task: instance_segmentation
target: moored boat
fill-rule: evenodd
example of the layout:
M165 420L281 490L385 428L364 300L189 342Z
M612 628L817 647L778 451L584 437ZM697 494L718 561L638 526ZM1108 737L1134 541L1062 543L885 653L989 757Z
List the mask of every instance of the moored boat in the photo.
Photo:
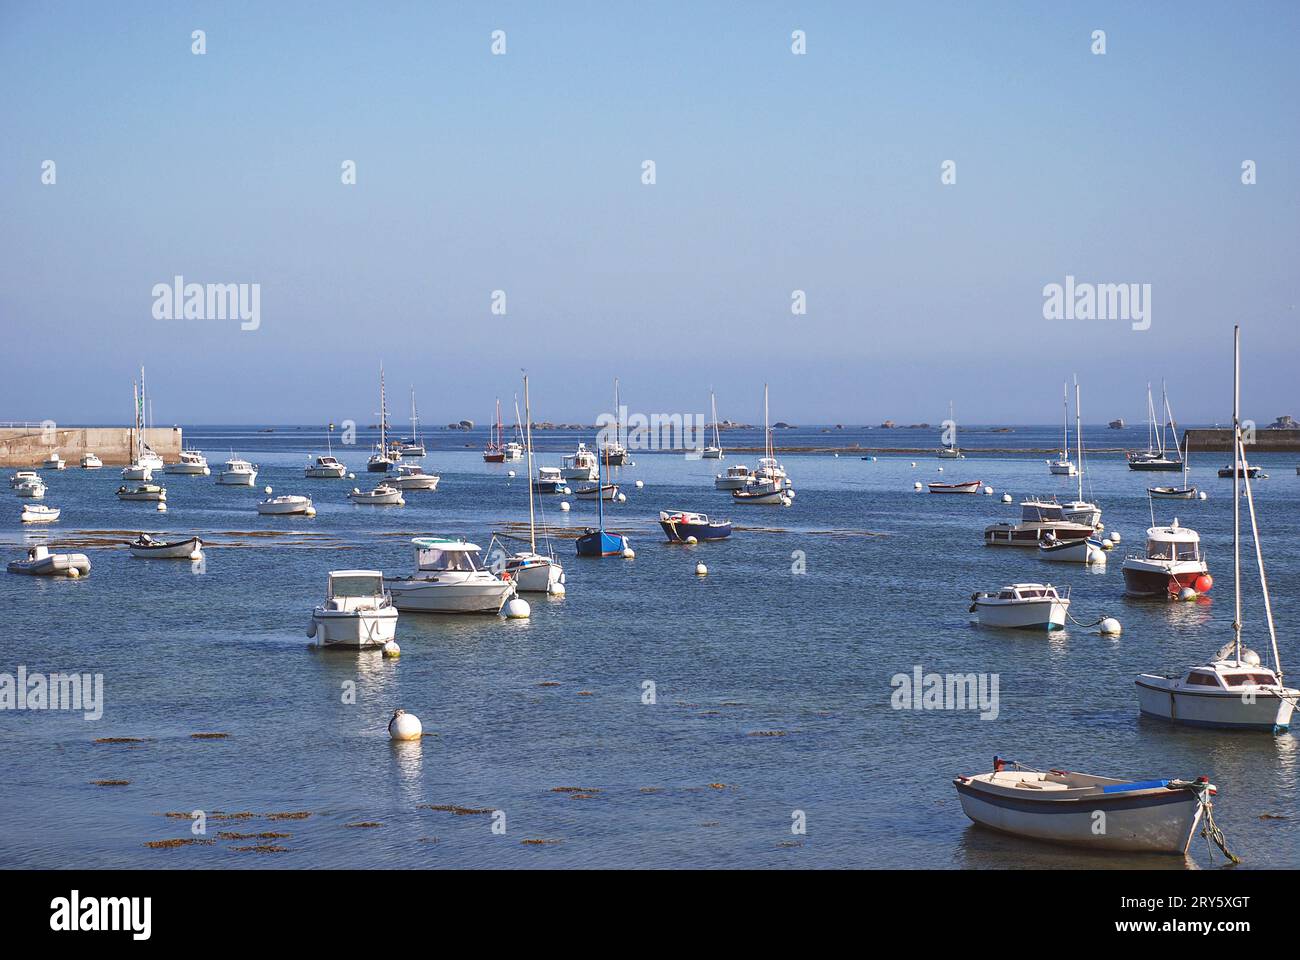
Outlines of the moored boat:
M308 464L304 469L304 478L323 479L334 479L343 478L347 471L344 464L331 455L316 456L313 462Z
M352 503L366 505L404 505L405 501L401 490L388 481L384 481L369 491L363 491L355 487L348 496Z
M151 483L142 483L131 486L123 485L118 489L117 494L118 499L124 501L157 501L161 502L166 500L166 489L159 485Z
M19 519L24 523L44 523L58 521L61 509L38 504L24 504Z
M478 565L479 546L460 539L433 537L422 537L411 540L416 549L416 572L408 577L385 577L383 583L392 596L394 606L402 612L497 614L516 591L515 582L497 577Z
M1102 542L1092 537L1087 538L1059 540L1049 534L1039 541L1039 555L1041 559L1057 562L1081 563L1091 565L1106 565L1107 556Z
M1052 584L1028 583L1016 583L992 592L978 592L972 595L971 612L977 615L980 625L1008 629L1059 630L1064 628L1070 603L1068 592L1063 597Z
M262 515L301 515L312 516L316 513L311 497L300 495L284 495L272 496L270 487L266 488L267 499L259 502L257 506L258 513Z
M1125 594L1137 597L1175 597L1185 588L1190 588L1199 594L1207 593L1214 583L1201 550L1199 535L1195 530L1181 526L1176 517L1169 526L1148 528L1144 553L1127 555L1121 568L1125 583Z
M136 539L128 543L129 550L133 557L152 559L196 559L201 557L203 545L201 538L192 537L176 541L167 541L158 539L147 533L141 533Z
M593 483L588 485L580 485L574 489L574 495L580 499L593 500L597 499L598 492L601 499L608 501L616 501L619 495L619 489L617 485L612 483L598 484Z
M1003 522L990 525L983 531L986 545L1034 548L1049 534L1058 541L1086 539L1094 534L1095 529L1092 525L1079 523L1065 519L1063 506L1053 500L1033 498L1021 502L1021 518L1019 523Z
M233 456L224 465L217 478L217 484L221 485L244 486L254 486L258 471L258 467L245 460Z
M82 553L62 554L52 554L45 545L37 545L29 549L25 558L21 560L10 561L7 568L10 573L44 576L66 576L74 578L88 574L90 570L90 560Z
M13 491L19 498L40 499L44 497L46 491L46 487L40 478L24 480L13 487Z
M66 461L61 457L57 451L53 451L42 464L42 469L58 470L62 470L66 469Z
M533 490L539 494L557 494L562 493L566 485L559 467L540 466L537 471L537 475L533 482Z
M199 475L206 476L210 474L210 467L201 451L194 449L182 449L177 462L164 466L164 473L175 475Z
M93 453L87 453L80 458L80 467L84 469L98 469L103 467L103 463L101 459Z
M732 534L732 522L723 520L711 520L706 514L679 510L660 512L659 523L670 542L686 542L692 538L700 541L723 540Z
M575 452L562 458L561 476L566 480L575 480L590 482L598 479L599 471L598 459L595 453L586 447L584 443L580 442Z
M932 482L928 483L928 491L933 494L975 494L979 492L983 484L981 480L952 483Z
M404 463L398 466L397 476L387 482L397 487L401 490L436 490L440 479L440 475L427 473L420 464Z
M323 603L315 607L307 635L320 647L363 649L382 647L394 639L399 614L384 586L383 573L376 570L338 570L328 573L327 595Z
M729 466L725 474L716 475L714 485L716 490L731 491L745 488L752 480L753 476L749 468L743 464L734 464Z

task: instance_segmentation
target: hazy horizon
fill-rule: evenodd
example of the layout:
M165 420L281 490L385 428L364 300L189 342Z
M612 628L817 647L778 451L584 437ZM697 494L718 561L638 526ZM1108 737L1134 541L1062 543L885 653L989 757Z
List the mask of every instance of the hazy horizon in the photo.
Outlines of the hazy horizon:
M953 400L958 423L1048 425L1059 415L1062 381L1080 375L1085 422L1145 421L1146 383L1166 380L1179 423L1222 423L1231 417L1231 324L1243 324L1243 412L1263 425L1300 409L1291 385L1296 348L1300 128L1296 5L1098 4L1079 10L1031 4L752 4L740 9L571 3L552 11L529 4L182 4L0 6L1 178L0 299L0 421L127 422L132 382L143 363L159 422L184 424L375 422L381 362L399 430L414 384L424 422L489 421L496 396L508 407L527 367L536 421L589 422L612 405L614 376L632 412L705 413L714 386L720 418L761 424L763 382L771 383L771 418L797 424L942 422ZM156 320L154 288L179 276L198 284L259 284L259 328L224 319ZM1150 283L1150 329L1122 320L1045 320L1045 285ZM806 293L807 314L791 313L794 291ZM807 53L792 53L792 32L804 31ZM506 293L506 315L491 313L496 290ZM655 161L655 184L642 183L644 160ZM1105 30L1105 54L1093 53L1093 31ZM492 53L495 30L505 31L505 54Z

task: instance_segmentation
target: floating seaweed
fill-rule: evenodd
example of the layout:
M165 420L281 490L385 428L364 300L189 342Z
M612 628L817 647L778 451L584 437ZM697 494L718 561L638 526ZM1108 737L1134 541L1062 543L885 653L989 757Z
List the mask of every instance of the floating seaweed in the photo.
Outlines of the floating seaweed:
M126 737L105 737L96 739L93 742L97 744L126 744L147 742L150 738Z
M231 734L219 732L201 732L189 734L191 739L200 740L215 740L228 738Z
M176 838L174 839L147 841L143 844L148 848L155 849L167 849L185 846L208 845L214 845L216 841L211 839L189 838Z
M280 812L268 814L266 819L274 821L285 820L300 820L309 818L312 814L306 811L295 811L291 812Z
M100 780L94 780L90 782L93 785L104 787L108 787L125 786L130 784L130 781L117 779L104 779Z
M292 837L291 833L273 832L269 831L253 833L244 833L232 831L222 831L217 834L220 839L233 840L268 839L287 839Z

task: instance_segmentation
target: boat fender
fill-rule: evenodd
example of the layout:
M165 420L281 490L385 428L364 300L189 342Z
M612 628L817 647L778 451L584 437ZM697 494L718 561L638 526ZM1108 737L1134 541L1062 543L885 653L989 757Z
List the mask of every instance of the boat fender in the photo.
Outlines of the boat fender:
M307 628L306 632L307 638L314 638L317 632L317 625L313 617Z

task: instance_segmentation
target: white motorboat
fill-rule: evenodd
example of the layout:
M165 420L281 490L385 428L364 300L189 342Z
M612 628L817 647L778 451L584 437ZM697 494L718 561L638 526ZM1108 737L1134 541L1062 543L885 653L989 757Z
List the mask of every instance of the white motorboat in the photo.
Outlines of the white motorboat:
M1062 597L1052 584L1018 583L1006 586L995 592L973 593L970 612L977 614L981 626L1015 629L1052 630L1064 629L1070 603L1068 593Z
M399 614L384 586L382 571L370 570L339 570L329 572L326 600L315 608L307 634L314 639L316 646L361 649L381 647L394 639Z
M74 578L88 574L90 570L90 560L83 554L52 554L45 545L37 545L29 549L25 559L10 561L7 568L11 573L45 576L66 576Z
M596 481L598 477L598 461L595 453L587 448L584 443L580 442L574 454L566 456L562 459L561 475L566 480L578 480L588 482Z
M42 469L58 470L62 470L66 469L66 461L59 455L57 451L53 451L47 459L42 464Z
M176 541L167 541L158 539L147 533L141 533L136 539L128 543L128 548L133 557L151 559L181 559L192 560L201 559L203 544L200 538L192 537Z
M398 610L416 612L497 614L508 599L514 596L517 588L514 581L501 579L475 562L481 550L478 546L460 539L425 537L411 540L416 549L416 573L407 577L385 577L383 583L390 593Z
M780 481L768 481L752 483L743 489L731 489L731 495L735 504L790 506L795 491L782 486Z
M133 486L122 485L117 492L118 499L124 501L166 501L166 489L156 484L148 483L141 483Z
M984 484L981 480L968 481L953 483L931 482L927 485L929 492L933 494L978 494Z
M729 466L725 474L716 475L714 485L716 490L732 491L745 488L752 480L753 475L748 467L742 464L734 464Z
M726 459L720 441L720 435L716 407L716 400L714 392L710 389L710 396L713 436L713 442L705 447L701 454L702 459L714 459L718 460Z
M271 496L271 487L266 487L267 499L259 502L257 506L258 513L262 515L297 515L314 516L316 512L311 497L300 495L285 495Z
M1199 534L1195 530L1181 526L1176 517L1169 526L1148 528L1144 553L1127 555L1121 569L1125 582L1125 591L1129 596L1144 597L1175 597L1185 588L1191 588L1199 594L1207 593L1213 585L1205 558L1200 548Z
M1063 457L1053 461L1048 461L1049 471L1052 475L1067 476L1074 476L1078 473L1075 464L1070 459Z
M98 469L103 467L103 463L101 459L93 453L87 453L80 458L80 467L84 469Z
M1140 712L1180 724L1224 728L1284 731L1289 728L1300 690L1285 686L1250 479L1236 470L1233 500L1234 560L1234 586L1233 637L1207 663L1194 666L1187 672L1167 675L1143 674L1136 679ZM1241 494L1243 485L1249 516L1273 667L1266 666L1256 652L1242 645L1243 614L1241 572ZM1234 390L1233 405L1234 467L1246 461L1240 415L1239 328L1234 327Z
M1057 562L1083 563L1089 565L1106 565L1107 557L1102 541L1092 538L1059 540L1049 532L1039 543L1039 557L1045 560Z
M330 478L335 479L345 477L347 471L345 465L332 456L317 456L312 463L308 464L304 471L304 477L309 478Z
M595 500L598 493L604 501L616 501L619 495L619 489L617 485L612 483L599 484L593 483L589 485L582 485L574 488L574 494L577 498L587 500Z
M423 469L419 464L404 464L398 466L397 475L394 479L387 481L402 490L436 490L440 479L440 475L427 473Z
M363 491L356 487L349 495L349 499L355 504L370 505L404 505L405 501L401 490L388 481L383 481L370 491Z
M532 485L535 492L539 494L557 494L562 493L566 485L560 469L556 467L542 466L538 468L537 475Z
M1095 532L1095 526L1066 520L1063 506L1054 500L1039 498L1031 498L1021 502L1021 519L1019 523L1001 522L987 526L984 533L986 545L1011 546L1034 548L1045 537L1050 534L1058 541L1090 538Z
M10 478L10 484L11 488L16 488L24 483L35 482L41 482L41 477L35 470L17 470Z
M133 461L121 470L121 479L128 481L143 482L151 481L153 468L136 460L131 460Z
M22 523L45 523L57 521L61 513L60 509L38 504L25 504L22 509L20 517Z
M14 493L20 498L39 499L43 498L46 492L46 488L42 480L38 478L24 481L16 485L13 489Z
M517 461L524 459L524 451L522 445L514 441L510 441L504 444L502 450L504 462Z
M993 772L953 779L964 812L974 823L1005 833L1032 839L1108 851L1144 851L1185 855L1203 815L1208 815L1217 788L1203 776L1196 780L1156 779L1136 782L1058 770L1043 772L1022 769L1019 764L995 758Z
M258 467L245 460L232 456L224 465L217 477L217 484L223 485L254 486L258 471Z
M194 449L183 449L180 454L178 462L164 466L164 473L172 475L198 475L205 476L210 475L210 468L202 452Z

